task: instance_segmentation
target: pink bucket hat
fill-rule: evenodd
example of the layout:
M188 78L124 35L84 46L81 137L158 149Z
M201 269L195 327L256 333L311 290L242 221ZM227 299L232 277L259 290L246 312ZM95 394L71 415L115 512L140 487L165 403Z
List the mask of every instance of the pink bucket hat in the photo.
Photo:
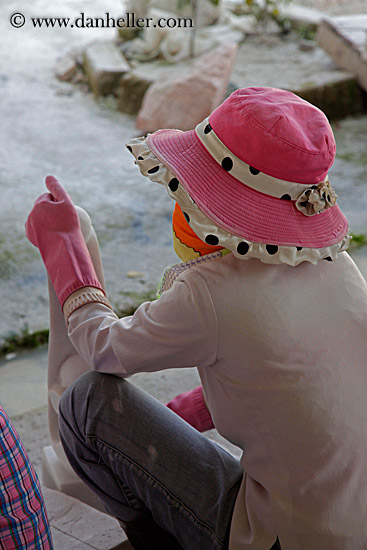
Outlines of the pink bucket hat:
M347 220L336 204L337 196L326 176L334 160L336 147L331 127L325 115L319 109L290 92L272 88L253 87L237 90L193 130L185 132L173 129L160 130L144 138L135 138L126 145L134 155L142 173L154 181L165 184L169 193L180 205L190 226L199 237L209 244L222 246L229 249L239 258L256 257L268 263L285 263L296 265L303 261L317 262L321 259L336 259L337 253L347 248L349 241Z

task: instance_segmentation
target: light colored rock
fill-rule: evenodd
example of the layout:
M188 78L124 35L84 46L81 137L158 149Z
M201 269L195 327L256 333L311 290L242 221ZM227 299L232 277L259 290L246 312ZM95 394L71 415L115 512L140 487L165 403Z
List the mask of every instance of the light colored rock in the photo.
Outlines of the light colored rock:
M135 63L136 66L128 73L122 76L118 84L116 92L118 100L117 105L120 111L130 114L137 114L141 108L144 96L147 90L153 83L165 80L171 80L179 76L189 69L191 65L189 61L184 61L174 64L169 64L159 61L153 61L149 62Z
M268 86L290 90L324 110L330 119L339 119L349 115L365 111L363 92L357 82L356 78L349 72L339 70L328 54L321 48L317 46L310 51L301 51L298 46L304 41L286 40L278 36L266 37L249 36L239 47L235 65L231 77L231 83L238 88L250 86Z
M192 129L199 122L209 115L213 109L217 107L224 98L228 83L234 63L237 50L237 46L233 44L227 44L217 48L212 52L201 57L183 75L170 80L164 80L154 83L148 90L144 98L142 107L137 118L136 127L144 132L151 132L164 127L176 128L184 130Z
M342 119L346 116L360 113L365 110L365 101L361 89L353 76L346 76L341 72L340 78L324 85L313 86L309 85L291 90L302 98L317 106L326 114L329 119L334 121Z
M361 13L365 12L366 4L366 0L297 0L303 6L318 10L326 14L333 15L341 15Z
M222 3L220 0L217 5L213 4L210 0L197 0L197 14L196 25L200 27L210 25L216 22L220 16L222 8ZM178 16L188 17L192 17L191 2L183 5L182 3L171 0L151 0L152 5L163 10L174 13Z
M139 30L138 28L120 27L118 29L118 37L120 42L128 42L138 36Z
M360 15L340 16L332 17L324 20L319 27L318 36L318 42L320 46L328 52L338 66L343 69L347 70L356 76L361 87L367 92L367 14L358 14Z
M136 20L140 18L146 18L147 14L149 2L151 0L125 0L125 14L130 13L134 13ZM135 38L139 33L140 29L137 27L130 27L126 26L124 27L119 27L118 32L119 39L123 42L129 41Z
M104 95L112 93L122 75L129 71L130 67L117 45L112 42L101 42L91 43L86 49L84 53L84 68L87 75L89 84L91 88L96 95Z
M228 23L215 25L202 29L198 35L198 38L205 38L213 44L211 51L214 47L218 47L222 44L240 44L245 39L246 35L252 33L245 33L244 29L235 28L235 23L233 26L228 18ZM195 45L195 51L197 48L196 43ZM233 16L234 19L237 16Z
M297 4L289 3L290 4L281 5L279 9L280 9L280 15L285 18L290 20L293 27L301 27L308 26L312 27L316 29L326 15L323 12L306 6L302 6Z
M305 52L311 52L315 50L316 45L314 41L313 40L305 39L301 41L298 46L299 50Z
M145 93L153 82L148 70L146 75L138 74L133 70L122 77L119 81L117 92L117 98L118 96L117 105L118 109L123 112L129 114L136 114L141 107Z
M149 3L150 5L150 0L126 0L125 5L125 13L134 13L137 19L138 18L143 18L147 16L148 9Z
M55 542L55 550L77 549L84 550L91 548L99 550L108 550L128 540L127 539L117 520L108 515L96 510L74 498L57 491L43 487L42 491L45 501L48 516ZM69 544L73 543L75 546L65 545L65 541ZM77 545L75 541L79 541L80 545ZM65 539L69 536L71 540ZM63 541L64 546L59 542Z
M228 25L231 30L239 32L242 36L242 40L247 34L253 34L256 32L257 24L257 20L255 16L250 14L237 15L233 13L229 10L227 10L224 15L223 20L223 24L219 24L214 27L208 27L208 31L210 28L213 32L217 31L218 33L217 39L222 41L222 34L228 34L228 29L224 28Z
M172 16L172 14L159 10L150 10L149 15L152 19L152 21L150 25L142 29L140 36L132 41L128 44L129 48L126 52L129 58L136 59L142 61L149 61L159 56L161 52L161 43L167 36L172 35L175 40L176 46L176 52L181 51L185 43L189 41L187 37L185 41L185 34L183 37L181 29L177 29L173 33L172 30L166 27L161 27L158 23L158 21Z
M198 56L212 49L218 41L217 39L220 34L220 29L210 38L201 36L201 31L205 32L206 29L216 29L216 26L212 27L206 27L197 32L191 19L185 18L180 19L174 14L154 8L149 11L150 24L143 28L139 36L130 42L124 44L124 53L130 59L141 61L150 61L157 58L166 60L171 63L175 63L189 58L191 54ZM172 27L167 24L161 25L160 21L170 21L177 22L177 26Z
M70 81L72 77L76 74L78 67L76 60L70 55L66 55L60 59L57 63L55 67L55 73L58 79L62 81Z

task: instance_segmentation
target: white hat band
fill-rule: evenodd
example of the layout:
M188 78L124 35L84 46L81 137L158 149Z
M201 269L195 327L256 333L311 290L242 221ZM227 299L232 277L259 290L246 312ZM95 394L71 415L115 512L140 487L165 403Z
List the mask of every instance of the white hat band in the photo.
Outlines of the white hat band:
M250 188L267 195L277 198L296 201L296 205L297 209L307 216L311 216L327 209L335 204L337 195L330 185L327 178L322 182L316 185L311 185L308 187L304 184L282 180L268 175L249 165L240 159L230 151L215 133L209 122L208 117L196 126L195 131L198 137L205 148L217 163L221 165L224 170L231 174L234 178Z

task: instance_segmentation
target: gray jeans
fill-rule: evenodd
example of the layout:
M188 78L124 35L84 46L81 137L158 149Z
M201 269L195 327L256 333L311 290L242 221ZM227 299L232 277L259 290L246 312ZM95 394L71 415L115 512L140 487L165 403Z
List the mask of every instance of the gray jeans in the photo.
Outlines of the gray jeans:
M224 450L191 427L173 412L148 394L127 381L112 375L89 372L80 377L63 396L60 405L60 435L68 458L74 470L92 489L100 498L108 512L123 522L134 522L144 525L144 518L153 518L155 523L173 536L185 550L223 550L228 547L229 533L233 508L242 478L242 470L239 462Z

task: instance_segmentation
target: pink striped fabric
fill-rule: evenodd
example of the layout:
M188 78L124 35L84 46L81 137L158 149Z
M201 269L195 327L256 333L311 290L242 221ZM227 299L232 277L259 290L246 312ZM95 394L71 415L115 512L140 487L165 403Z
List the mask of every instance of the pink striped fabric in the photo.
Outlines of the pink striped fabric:
M49 524L38 477L30 461L26 451L18 435L5 411L0 404L0 549L5 550L49 550L53 548Z

